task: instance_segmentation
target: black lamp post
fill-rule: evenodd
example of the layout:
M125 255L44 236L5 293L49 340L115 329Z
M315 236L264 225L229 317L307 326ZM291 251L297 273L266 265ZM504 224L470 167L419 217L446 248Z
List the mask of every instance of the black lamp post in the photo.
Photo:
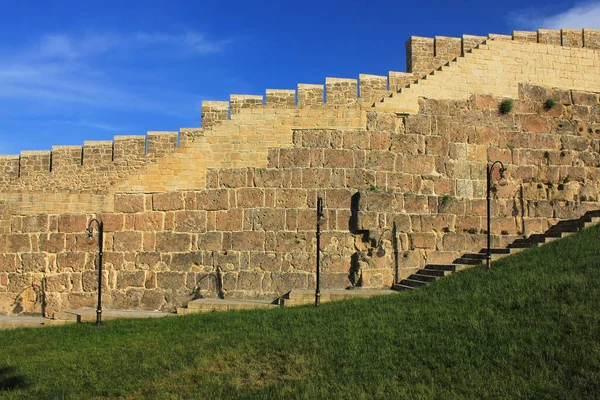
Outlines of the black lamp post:
M321 295L320 290L320 247L321 227L321 223L324 217L323 210L323 200L321 197L317 197L317 214L316 237L317 242L316 249L316 282L315 301L315 305L317 308L320 304L320 299Z
M88 240L93 241L93 224L97 224L98 234L98 294L97 311L97 315L96 326L102 325L102 281L103 259L103 222L96 219L92 219L89 223L86 232Z
M492 174L494 166L497 164L500 164L500 179L504 179L504 174L506 170L502 162L500 161L496 161L487 165L487 245L486 262L488 272L491 268L491 227L490 202Z

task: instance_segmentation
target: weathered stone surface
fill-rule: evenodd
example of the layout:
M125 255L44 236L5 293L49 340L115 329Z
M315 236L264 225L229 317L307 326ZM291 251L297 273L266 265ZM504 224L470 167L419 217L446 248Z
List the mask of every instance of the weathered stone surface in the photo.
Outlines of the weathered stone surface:
M185 289L185 285L186 277L185 273L177 272L158 272L156 275L158 288L166 289L171 290L181 290Z
M117 288L123 289L130 287L144 287L145 283L145 275L144 271L117 271Z
M139 194L126 194L122 195L115 195L115 211L118 212L128 213L143 212L145 208L145 203L144 196Z
M142 250L142 232L115 232L113 242L113 247L115 251L121 251L136 252Z
M189 234L185 233L159 232L156 236L156 250L160 252L178 252L189 251L191 246L191 237Z

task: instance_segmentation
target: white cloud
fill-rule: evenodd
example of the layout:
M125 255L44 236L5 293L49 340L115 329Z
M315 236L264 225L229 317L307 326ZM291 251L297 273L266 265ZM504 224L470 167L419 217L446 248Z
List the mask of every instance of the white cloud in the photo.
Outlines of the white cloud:
M205 35L195 32L189 32L179 35L160 33L151 33L139 32L135 37L138 43L144 44L166 46L197 54L205 54L223 51L227 45L231 43L231 40L221 40L211 41L207 39Z
M541 12L532 8L518 11L512 14L511 19L520 27L533 30L540 28L543 29L559 29L563 28L574 29L590 28L591 29L600 29L600 2L597 1L578 4L567 10L556 13Z
M73 109L81 106L156 112L163 115L186 116L192 109L199 96L189 93L175 93L161 86L154 77L141 78L139 73L134 84L127 76L134 72L127 63L132 60L138 61L147 55L160 54L192 57L222 51L229 40L211 41L201 34L194 31L179 35L167 33L140 33L128 35L111 33L75 35L56 33L41 37L37 44L14 54L0 54L0 100L8 106L18 101L30 108L59 109ZM0 115L4 108L0 102ZM117 54L117 58L108 57Z

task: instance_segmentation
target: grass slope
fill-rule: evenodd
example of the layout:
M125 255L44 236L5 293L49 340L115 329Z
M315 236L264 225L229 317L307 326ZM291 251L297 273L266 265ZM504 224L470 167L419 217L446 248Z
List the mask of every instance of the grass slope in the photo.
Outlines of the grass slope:
M599 398L600 390L600 227L593 227L577 235L494 263L491 274L479 267L445 278L423 289L392 296L324 304L318 309L309 306L301 308L218 313L151 320L108 321L101 329L87 324L39 329L24 329L0 332L0 398L150 398L167 399L190 398L350 398L354 399L427 398L459 399L470 398Z

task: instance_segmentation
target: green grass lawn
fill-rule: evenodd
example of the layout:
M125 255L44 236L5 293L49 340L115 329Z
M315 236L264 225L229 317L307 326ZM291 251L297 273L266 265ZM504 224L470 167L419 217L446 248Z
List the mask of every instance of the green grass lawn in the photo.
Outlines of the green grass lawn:
M372 299L362 299L288 309L227 312L144 320L107 321L103 327L84 324L38 329L23 329L0 332L0 398L153 398L164 399L267 398L352 399L437 398L441 399L488 398L575 399L600 397L600 227L591 228L575 236L495 262L489 274L482 266L450 276L420 290Z

